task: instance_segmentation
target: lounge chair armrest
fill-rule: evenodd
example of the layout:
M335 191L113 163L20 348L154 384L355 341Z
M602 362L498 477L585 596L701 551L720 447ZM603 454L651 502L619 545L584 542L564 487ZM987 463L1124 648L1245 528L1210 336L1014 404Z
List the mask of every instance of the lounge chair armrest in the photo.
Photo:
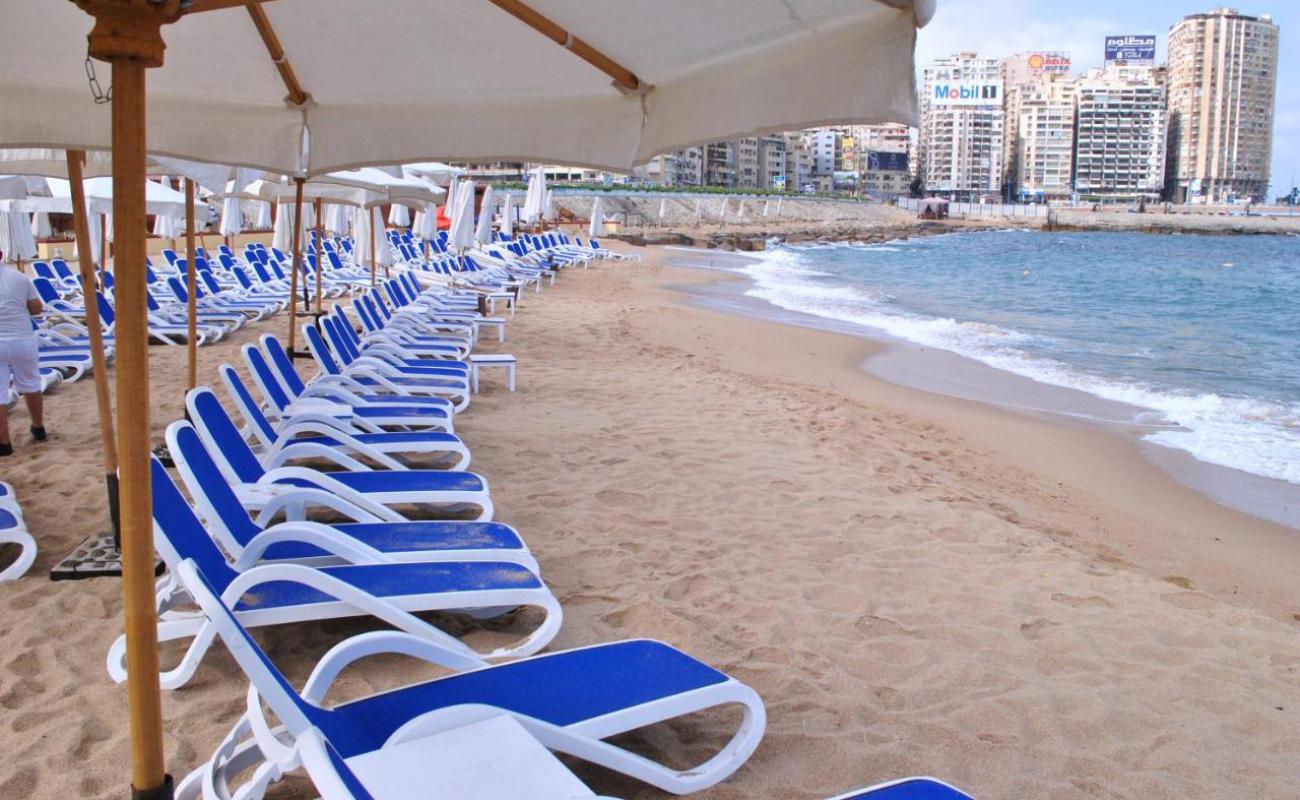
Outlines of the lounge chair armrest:
M262 508L255 518L257 524L264 527L280 512L290 513L295 507L306 505L316 505L328 508L353 521L366 523L403 521L405 518L382 506L366 501L365 506L360 506L323 488L311 488L293 487L288 491L278 492ZM380 513L375 513L372 509L377 508Z
M287 466L267 471L258 482L259 486L273 485L281 480L295 480L307 482L313 487L364 510L385 521L404 521L406 518L389 508L371 499L324 473L307 468Z
M321 657L302 690L301 696L309 702L319 704L339 674L350 665L363 658L386 654L406 655L433 664L457 670L471 669L483 666L487 663L457 639L446 637L457 646L453 648L445 646L443 642L403 630L366 632L349 638L335 645Z
M373 471L372 467L356 459L339 449L326 445L308 441L288 443L264 460L264 466L268 469L277 469L296 459L322 459L351 472ZM398 469L406 469L402 465L398 464Z
M350 563L361 564L386 563L387 560L381 552L327 525L307 520L291 520L273 525L256 534L245 546L235 564L235 569L242 572L257 565L272 545L288 542L310 544Z

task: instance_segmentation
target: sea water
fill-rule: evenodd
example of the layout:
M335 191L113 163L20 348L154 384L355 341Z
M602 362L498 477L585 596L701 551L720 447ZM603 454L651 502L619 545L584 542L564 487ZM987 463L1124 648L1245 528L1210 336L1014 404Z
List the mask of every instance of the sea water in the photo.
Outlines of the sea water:
M847 244L778 247L741 271L754 281L747 294L786 309L867 327L928 347L940 348L1039 381L1139 407L1133 421L1154 426L1146 440L1188 452L1199 460L1300 485L1300 238L1285 236L1177 236L1113 233L1058 233L1010 230L951 234L871 245Z

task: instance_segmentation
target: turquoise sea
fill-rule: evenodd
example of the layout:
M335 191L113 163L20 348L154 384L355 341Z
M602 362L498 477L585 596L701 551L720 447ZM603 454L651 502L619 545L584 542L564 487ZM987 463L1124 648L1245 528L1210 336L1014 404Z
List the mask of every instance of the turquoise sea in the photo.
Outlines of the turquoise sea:
M747 294L788 310L863 326L928 347L939 348L1045 383L1138 407L1133 421L1154 426L1145 440L1189 453L1201 461L1300 485L1300 238L1283 236L1174 236L1097 233L1065 234L1010 230L952 234L879 244L787 245L768 251L762 261L739 270L754 282Z

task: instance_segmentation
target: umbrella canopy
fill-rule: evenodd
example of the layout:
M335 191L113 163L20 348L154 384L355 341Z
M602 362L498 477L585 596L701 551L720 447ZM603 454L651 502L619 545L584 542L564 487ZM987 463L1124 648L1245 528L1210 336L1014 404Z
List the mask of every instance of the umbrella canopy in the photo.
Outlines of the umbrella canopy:
M0 249L3 253L4 261L11 262L34 259L37 253L36 243L32 235L31 220L27 213L18 211L0 212Z
M350 225L348 208L341 204L330 204L325 207L324 214L324 227L330 233L338 235L344 235L348 233Z
M593 202L588 232L590 237L595 237L603 234L604 214L604 197L597 196Z
M395 227L402 228L407 228L411 226L411 222L409 210L406 205L394 203L391 207L388 219L389 224Z
M0 175L0 200L17 199L25 199L32 196L49 196L49 186L39 178L26 175Z
M180 175L214 194L223 195L227 186L233 185L232 191L237 191L263 175L262 170L221 165L153 155L147 159L146 170L150 173L164 173ZM68 179L66 150L44 148L0 148L0 172L21 175ZM103 151L86 152L82 173L84 178L106 178L111 176L112 168L111 153Z
M223 199L219 232L224 237L236 236L243 231L243 219L241 201L237 196L229 196Z
M531 0L537 16L524 19L515 3L500 0L446 4L412 0L359 4L354 0L278 0L246 8L229 2L166 3L180 19L164 27L165 63L149 75L149 151L310 176L365 163L401 164L436 157L457 161L533 160L622 170L676 147L757 132L833 122L915 122L917 100L912 59L916 28L933 14L934 0L718 0L678 5L668 14L658 0ZM80 70L50 69L51 64L82 63L92 19L75 4L0 0L7 29L25 33L6 43L0 62L1 143L23 146L53 142L90 149L110 149L110 106L85 103L86 77ZM282 49L292 84L273 68L256 22L263 19ZM358 41L384 43L368 51L365 70L339 54L353 52ZM502 58L483 59L484 32Z
M553 193L552 189L547 189L544 195L542 213L542 217L549 221L554 220L556 216Z
M177 228L184 230L184 222L178 224L176 220L170 217L163 215L156 215L152 231L153 235L165 239L173 239L177 238Z
M540 166L533 170L528 185L522 210L524 222L529 225L536 224L542 217L544 208L546 189L545 174Z
M504 197L502 215L502 220L500 226L500 232L506 236L513 236L513 193L507 192Z
M448 243L449 247L459 250L471 248L475 245L474 229L475 225L474 206L475 186L473 181L465 180L458 183L457 194L454 204Z
M41 211L60 213L72 213L71 188L67 180L55 178L43 179L48 189L48 196L33 197L23 200L0 201L8 205L6 210ZM154 181L145 181L147 213L181 219L185 218L185 195ZM113 210L113 190L111 178L100 177L84 180L88 214L111 214ZM206 222L208 211L205 205L196 207L196 220L200 223Z
M474 238L477 243L481 245L489 244L492 240L492 227L495 205L493 194L493 187L489 185L484 192Z
M312 178L308 184L330 184L361 189L377 196L371 202L385 203L389 202L422 205L435 202L446 194L444 190L418 178L396 177L383 170L376 168L364 168L352 170L338 171Z
M422 162L402 165L401 170L404 176L421 179L430 182L440 187L449 185L456 178L465 174L463 169L439 162Z

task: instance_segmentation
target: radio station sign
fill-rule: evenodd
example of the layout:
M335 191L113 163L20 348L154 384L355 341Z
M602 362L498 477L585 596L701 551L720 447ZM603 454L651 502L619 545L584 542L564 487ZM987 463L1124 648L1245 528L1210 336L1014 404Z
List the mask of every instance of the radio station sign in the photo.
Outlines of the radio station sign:
M1107 36L1105 42L1105 59L1107 63L1122 61L1132 64L1154 64L1156 56L1156 36L1151 35Z
M977 82L958 82L937 82L934 86L931 100L934 105L959 106L1000 106L1002 102L1000 83Z

